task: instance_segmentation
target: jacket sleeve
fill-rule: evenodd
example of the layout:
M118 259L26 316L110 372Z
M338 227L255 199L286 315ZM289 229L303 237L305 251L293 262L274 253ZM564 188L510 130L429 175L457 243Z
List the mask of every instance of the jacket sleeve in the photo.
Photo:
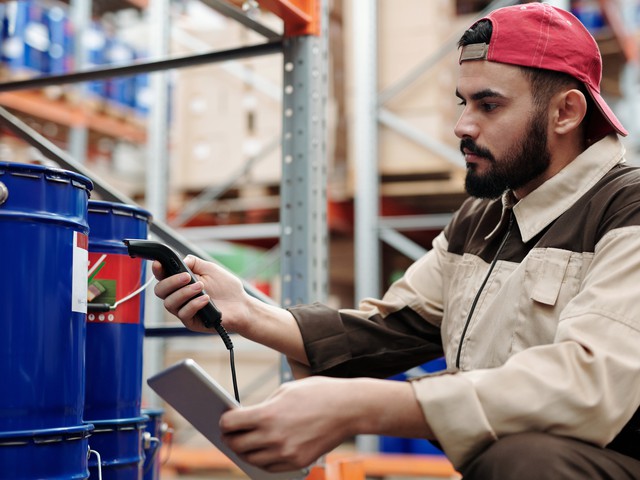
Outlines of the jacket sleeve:
M634 415L640 403L640 303L637 298L640 285L640 249L638 243L640 227L632 226L610 231L598 243L581 290L562 312L554 342L524 350L514 355L501 367L448 374L418 379L412 383L426 419L450 459L457 468L462 466L498 438L523 431L539 431L579 439L603 447L610 443Z
M311 366L311 373L345 377L366 376L384 378L401 372L443 355L442 344L439 327L442 319L442 280L439 267L441 254L446 248L446 241L442 233L434 242L434 248L410 267L404 276L393 284L381 300L367 299L362 302L358 310L336 310L320 304L293 307L289 309L298 322Z

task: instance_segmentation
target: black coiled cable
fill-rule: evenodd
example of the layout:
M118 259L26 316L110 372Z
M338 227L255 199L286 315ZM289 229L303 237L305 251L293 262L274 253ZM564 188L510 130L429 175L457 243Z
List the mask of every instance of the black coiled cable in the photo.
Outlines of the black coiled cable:
M220 322L215 322L214 327L221 338L226 347L229 351L230 359L230 366L235 399L240 404L239 392L237 383L237 379L235 365L233 345L229 335L224 328Z

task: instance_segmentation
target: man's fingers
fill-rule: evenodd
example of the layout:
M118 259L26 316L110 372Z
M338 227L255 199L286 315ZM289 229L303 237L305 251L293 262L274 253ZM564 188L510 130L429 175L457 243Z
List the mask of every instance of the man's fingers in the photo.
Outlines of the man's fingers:
M294 458L283 458L282 447L281 443L277 441L269 442L262 434L258 434L255 430L222 435L223 441L246 462L271 471L286 471L296 469Z
M227 434L241 433L253 430L260 424L260 421L255 414L257 407L244 407L226 411L220 418L219 422L220 428L222 433Z
M219 421L220 429L223 435L223 439L231 449L238 453L246 454L256 451L265 449L269 444L273 443L261 428L261 423L255 413L256 407L241 407L243 408L229 410L222 415Z
M188 300L177 312L176 316L178 316L181 320L186 321L192 319L197 313L200 310L209 302L210 298L207 294ZM166 302L165 305L166 308Z
M161 280L167 277L163 269L161 264L158 260L154 260L152 263L152 272L156 279Z
M166 278L160 281L155 285L154 290L155 295L162 299L166 299L170 295L182 287L183 287L189 283L191 276L187 273L181 273Z
M278 472L291 471L300 468L294 464L287 461L283 461L276 450L266 449L259 450L240 455L243 460L271 472Z

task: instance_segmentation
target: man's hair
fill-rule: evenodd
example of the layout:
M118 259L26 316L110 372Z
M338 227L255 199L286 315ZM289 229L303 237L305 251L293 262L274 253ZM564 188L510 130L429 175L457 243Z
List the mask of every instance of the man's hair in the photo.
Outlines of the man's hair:
M532 95L535 106L539 109L546 108L552 97L563 89L570 88L576 88L582 92L587 100L587 114L583 122L587 119L592 108L593 102L582 82L565 73L516 65L525 75L528 79L531 86ZM459 48L470 44L483 43L489 44L493 30L492 24L489 20L483 19L464 32L458 43Z

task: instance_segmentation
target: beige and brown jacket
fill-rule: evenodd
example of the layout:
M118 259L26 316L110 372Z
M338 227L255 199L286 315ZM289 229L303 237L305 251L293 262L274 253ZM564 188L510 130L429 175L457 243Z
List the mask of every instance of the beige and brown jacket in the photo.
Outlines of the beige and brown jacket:
M381 300L365 299L358 310L333 310L318 304L291 308L300 326L313 374L386 377L445 354L448 372L412 381L426 419L450 460L459 468L499 437L523 431L539 431L572 437L609 447L640 458L639 420L632 418L640 405L640 170L626 165L623 160L624 149L615 135L598 142L540 187L514 205L509 194L496 201L473 199L466 201L424 257L417 261Z

